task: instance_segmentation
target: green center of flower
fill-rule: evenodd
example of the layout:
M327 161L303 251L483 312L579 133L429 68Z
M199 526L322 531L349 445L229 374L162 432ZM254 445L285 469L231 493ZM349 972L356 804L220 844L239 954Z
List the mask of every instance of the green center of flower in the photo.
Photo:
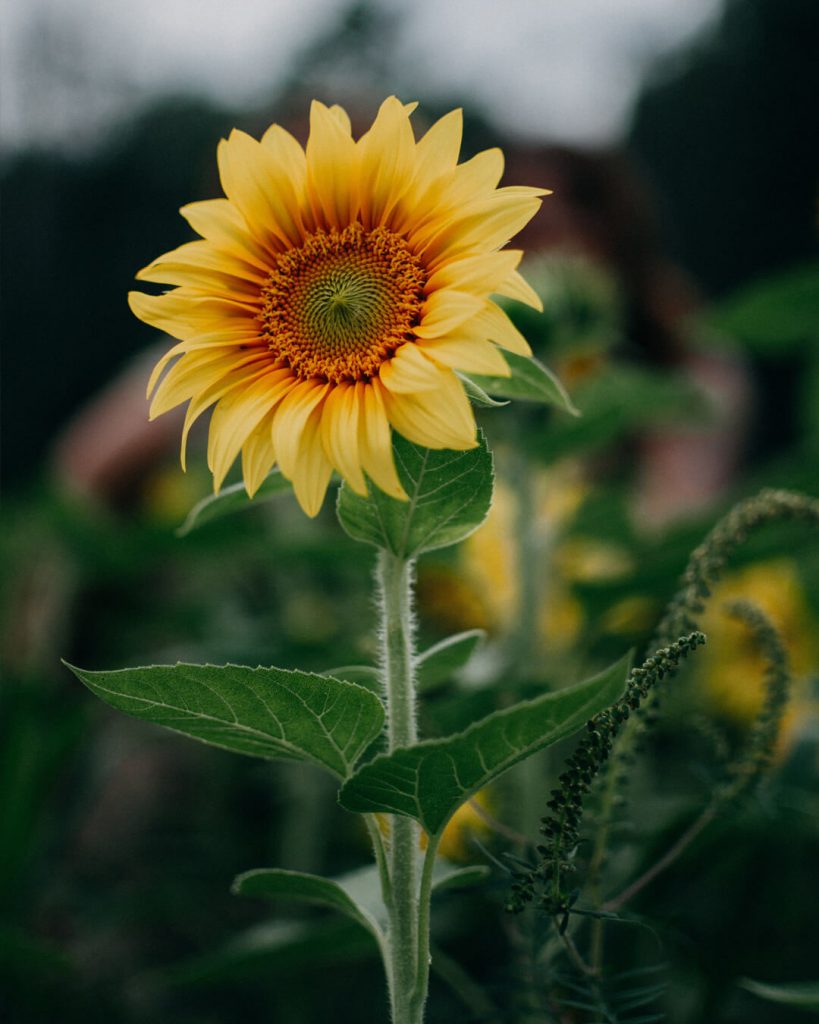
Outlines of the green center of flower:
M262 292L264 303L260 319L263 335L272 352L302 378L323 378L335 384L344 380L366 380L376 375L382 363L402 344L413 337L412 329L420 323L426 277L421 265L402 238L382 227L368 232L357 222L341 231L317 231L301 247L281 254Z

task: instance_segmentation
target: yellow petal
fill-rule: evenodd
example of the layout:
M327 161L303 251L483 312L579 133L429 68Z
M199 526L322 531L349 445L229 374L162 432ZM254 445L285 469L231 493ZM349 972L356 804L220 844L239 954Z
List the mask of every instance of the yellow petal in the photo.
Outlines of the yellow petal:
M457 108L436 121L418 142L416 148L416 177L417 181L428 185L443 175L454 171L461 149L463 126L463 114L461 109Z
M541 298L523 277L515 270L509 276L505 278L499 286L493 289L494 293L509 298L519 301L535 309L539 312L543 312L543 304Z
M294 385L295 381L289 369L268 371L240 389L235 389L217 404L212 416L209 429L208 464L214 476L214 488L218 492L228 471L251 432Z
M431 127L415 147L414 176L408 190L400 199L391 218L391 226L397 233L409 233L418 229L435 212L447 185L452 181L461 145L463 121L462 110L456 109L443 117Z
M389 97L382 104L371 128L360 140L358 144L360 155L360 206L362 222L366 228L374 228L386 222L398 201L407 190L412 180L415 142L407 110L395 97Z
M314 231L317 226L307 196L307 163L304 149L292 135L278 124L272 124L262 136L261 143L269 152L292 186L295 200L298 206L300 221L306 231Z
M294 480L298 467L300 437L312 412L326 396L330 386L315 379L300 381L292 388L277 408L273 420L271 432L272 442L282 471L288 479Z
M193 296L208 298L220 298L229 301L242 303L249 311L254 310L257 316L262 304L261 291L262 285L233 277L219 271L197 270L168 263L162 263L143 268L137 275L138 279L155 283L185 287L187 293Z
M191 284L195 287L207 288L213 284L223 288L234 288L242 292L249 292L257 296L260 288L267 280L269 273L261 270L251 263L226 252L221 252L210 242L202 240L187 243L159 257L136 274L136 279L176 285Z
M444 366L467 373L474 373L493 376L510 376L510 370L500 351L489 341L477 338L449 336L444 338L418 342L419 346L425 354Z
M272 124L265 132L260 142L270 153L275 161L284 171L297 191L303 186L306 176L306 158L304 150L292 134L278 124Z
M427 359L413 342L408 342L400 347L389 361L382 364L379 373L381 383L393 393L412 393L440 388L441 384L441 372L431 361Z
M476 296L450 288L432 293L423 305L421 325L413 329L416 336L420 338L430 338L439 337L449 333L471 318L483 308L484 302Z
M241 213L228 199L220 198L191 203L181 207L180 212L197 233L223 250L251 263L264 272L269 272L271 265L271 249L253 238Z
M352 128L350 118L345 109L339 105L335 104L328 108L330 112L338 121L347 135L352 135Z
M444 259L472 248L491 250L501 247L531 220L540 207L541 199L532 197L491 198L471 210L469 214L454 220L435 235L423 247L423 257L430 270L435 270Z
M519 250L504 250L497 252L482 253L475 255L463 255L442 263L427 281L426 289L428 294L442 288L452 288L484 296L497 291L497 286L511 277L524 254Z
M457 167L452 181L443 200L448 204L461 204L471 202L478 198L484 198L496 188L502 176L504 168L504 157L500 148L493 148L478 153L472 158Z
M202 390L223 377L236 367L237 360L233 349L219 346L213 348L184 355L171 367L160 383L153 397L149 415L153 419L193 396L197 391Z
M359 408L355 385L351 383L340 383L331 389L324 402L322 410L320 433L325 453L333 466L349 484L355 492L363 496L367 496L367 486L362 472L359 448Z
M254 365L249 365L226 375L192 397L187 408L182 432L180 457L183 471L186 467L186 450L189 433L196 420L211 406L234 390L240 390L251 384L256 379L267 372L267 366L258 363Z
M391 497L401 500L406 500L407 496L396 471L393 454L391 430L379 387L359 382L355 385L359 406L359 449L363 469L379 488Z
M185 353L221 347L227 350L228 346L235 350L242 347L251 348L260 348L258 336L258 332L242 328L236 329L226 328L217 331L197 336L195 341L191 340L182 341L171 347L158 361L151 372L146 391L147 397L150 397L163 371L171 360Z
M514 325L504 311L492 302L487 302L483 310L469 322L468 326L470 331L490 340L510 351L525 356L532 356L532 351L526 339Z
M499 197L505 197L526 198L537 197L542 198L553 194L553 190L537 186L505 186L496 190L495 195Z
M332 467L323 449L320 436L321 407L313 409L299 435L297 445L297 458L292 479L295 495L304 512L312 518L320 511L332 474Z
M340 230L347 226L352 220L357 203L357 154L356 145L336 114L319 102L314 100L310 114L310 135L306 146L308 196L317 223L321 226L333 227Z
M275 462L275 453L270 435L272 420L272 412L265 417L249 435L242 449L242 473L248 497L253 497L272 468Z
M304 233L300 219L298 198L286 171L274 158L269 149L243 132L233 129L228 140L220 140L217 155L221 181L226 194L242 213L255 237L272 236L279 241L282 248L301 245Z
M257 310L242 303L221 298L209 298L194 294L185 289L179 288L163 295L149 295L133 291L128 293L128 302L133 313L140 319L161 331L181 340L195 340L199 334L232 326L253 324Z
M442 372L443 386L436 391L426 391L411 395L393 395L375 379L372 384L379 386L389 420L400 433L415 443L434 449L450 448L458 450L465 450L476 446L476 426L471 406L457 377L450 371Z

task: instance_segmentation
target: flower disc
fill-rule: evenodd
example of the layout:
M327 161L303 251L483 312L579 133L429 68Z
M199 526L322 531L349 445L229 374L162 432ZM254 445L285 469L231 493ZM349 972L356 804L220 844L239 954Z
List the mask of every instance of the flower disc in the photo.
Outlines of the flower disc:
M319 378L335 384L345 381L370 380L400 345L413 338L412 329L420 323L425 275L418 259L412 254L402 238L382 227L367 233L358 222L340 231L319 231L307 238L302 246L282 254L262 293L265 300L260 319L270 350L302 379Z

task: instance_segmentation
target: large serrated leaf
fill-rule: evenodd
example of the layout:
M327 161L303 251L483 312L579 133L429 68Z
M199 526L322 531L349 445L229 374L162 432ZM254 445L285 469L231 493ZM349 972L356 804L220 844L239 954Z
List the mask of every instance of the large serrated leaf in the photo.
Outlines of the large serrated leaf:
M179 537L184 537L193 530L202 526L211 521L236 512L256 507L292 489L290 482L276 469L267 476L252 499L248 497L244 483L239 483L223 488L218 494L208 495L194 506L176 532Z
M211 745L239 753L269 759L307 760L320 764L341 778L348 776L356 762L383 727L384 711L378 696L355 684L308 673L274 668L177 664L92 672L68 666L82 682L106 703L135 717L161 725Z
M432 835L439 835L451 816L466 799L511 767L537 751L575 732L592 716L615 702L623 691L630 665L628 656L596 676L576 685L494 713L454 736L424 742L377 757L352 776L341 789L340 802L349 810L361 812L377 811L405 815L415 819Z
M553 405L574 416L581 415L562 383L554 373L536 359L505 352L504 357L510 370L510 377L490 376L470 374L470 378L480 390L494 396L510 399L531 401Z
M352 538L392 552L401 558L410 558L422 552L445 547L463 540L483 522L491 505L493 481L492 457L483 434L479 431L477 448L466 451L434 451L417 446L396 434L394 438L394 452L397 470L409 498L407 502L393 499L371 483L368 497L358 496L345 482L340 489L337 510L341 525Z

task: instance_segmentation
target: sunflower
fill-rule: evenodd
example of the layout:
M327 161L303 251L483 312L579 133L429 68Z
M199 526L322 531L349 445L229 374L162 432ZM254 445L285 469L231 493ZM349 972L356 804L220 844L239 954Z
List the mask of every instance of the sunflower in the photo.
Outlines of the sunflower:
M356 141L344 109L313 102L306 148L274 123L259 141L236 129L218 145L218 166L226 197L189 204L180 211L201 238L179 246L137 273L140 280L176 286L161 296L131 292L129 302L137 317L179 340L158 363L148 385L151 419L188 400L182 439L183 469L187 436L194 421L212 406L207 457L217 493L240 451L244 483L251 498L275 463L292 483L299 503L310 517L318 512L335 469L356 493L367 494L368 478L392 497L406 498L392 458L391 428L425 448L466 450L477 445L473 412L456 371L508 376L508 367L498 347L529 356L529 345L489 295L506 296L540 308L539 298L516 271L522 252L501 247L535 215L546 189L497 186L503 170L503 153L492 148L459 165L463 115L457 109L438 120L417 143L409 120L414 107L391 97L383 103L371 128Z

